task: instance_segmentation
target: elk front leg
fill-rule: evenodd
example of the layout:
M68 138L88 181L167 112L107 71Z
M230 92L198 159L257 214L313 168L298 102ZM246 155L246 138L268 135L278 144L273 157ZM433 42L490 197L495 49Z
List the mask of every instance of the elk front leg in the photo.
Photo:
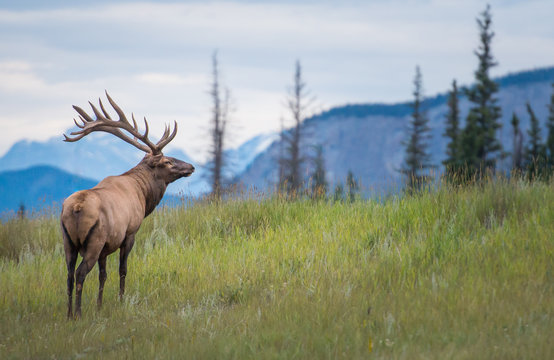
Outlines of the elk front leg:
M107 256L105 255L101 255L98 260L99 272L99 289L97 301L97 306L98 310L100 310L102 306L103 290L105 282L107 277L106 264L106 260Z
M125 280L127 272L127 259L130 252L134 244L135 239L133 234L127 236L120 248L120 263L119 267L120 283L120 291L119 293L120 297L120 301L123 301L123 297L125 290Z

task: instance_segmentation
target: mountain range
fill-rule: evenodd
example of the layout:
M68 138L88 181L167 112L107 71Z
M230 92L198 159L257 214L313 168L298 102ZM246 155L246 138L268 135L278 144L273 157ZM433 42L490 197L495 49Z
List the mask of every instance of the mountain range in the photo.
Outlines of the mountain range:
M98 133L71 144L64 143L59 136L45 141L19 140L0 159L0 213L8 211L16 212L22 203L28 209L40 209L48 206L52 202L59 203L74 191L90 188L107 176L121 174L135 166L143 156L142 152L109 134ZM176 203L178 198L196 196L209 191L209 186L207 166L197 162L180 149L170 148L165 154L194 164L197 170L194 175L184 180L180 180L169 185L164 200L168 205ZM225 156L229 165L226 169L226 177L231 179L242 173L255 157L275 140L278 135L271 133L256 135L237 148L227 150ZM29 186L34 189L29 192Z
M398 190L402 185L402 179L398 170L403 163L405 149L403 145L406 135L412 109L409 101L395 104L351 104L335 107L307 119L302 125L303 139L302 150L307 160L304 164L303 172L308 180L314 166L309 159L313 152L313 146L319 144L323 146L327 180L331 186L345 182L348 171L352 171L366 193L381 193ZM35 207L41 204L38 199L57 201L77 189L90 187L106 176L123 173L138 163L143 155L134 148L108 134L99 133L69 145L57 138L41 141L21 140L14 144L0 159L0 212L5 209L16 210L22 202L28 207ZM545 136L544 124L547 117L547 107L553 90L554 66L511 74L495 79L499 85L498 102L502 109L501 128L499 138L506 151L510 152L512 140L510 120L514 112L519 116L524 134L529 126L529 118L524 104L530 103L540 121ZM237 148L228 150L225 155L230 165L225 172L226 177L249 188L253 187L259 190L266 190L275 185L278 169L277 160L282 149L278 134L271 133L255 136ZM438 171L444 157L447 140L444 136L447 95L443 93L425 99L423 106L429 119L432 137L429 143L429 151ZM206 164L200 164L180 149L170 148L165 154L193 163L198 168L194 176L172 184L168 188L168 195L195 196L210 190ZM463 95L460 100L461 119L465 119L471 104ZM508 168L511 160L508 156L500 167ZM50 181L44 180L41 173ZM18 176L20 181L13 180Z
M0 214L12 211L15 212L22 206L26 211L34 211L46 208L55 208L60 205L63 199L69 196L73 192L95 186L97 181L80 177L51 166L39 165L23 170L15 170L5 171L0 173L0 187L2 190L0 193Z

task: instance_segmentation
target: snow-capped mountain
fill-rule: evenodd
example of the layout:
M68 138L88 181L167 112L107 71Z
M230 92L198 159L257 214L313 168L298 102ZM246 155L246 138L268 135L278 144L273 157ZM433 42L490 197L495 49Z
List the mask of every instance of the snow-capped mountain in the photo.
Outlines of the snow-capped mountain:
M32 167L45 165L55 167L73 175L98 181L108 176L121 174L136 165L142 158L144 154L133 147L109 134L101 133L96 133L73 143L63 143L61 136L42 141L21 140L14 144L0 160L0 172L28 169ZM227 178L233 178L244 171L258 154L266 149L275 138L276 134L263 134L254 137L237 148L228 150L225 155L229 165L225 168ZM194 164L197 169L194 175L189 178L175 182L169 185L166 193L188 196L195 196L210 191L206 166L197 162L180 149L169 146L165 154Z

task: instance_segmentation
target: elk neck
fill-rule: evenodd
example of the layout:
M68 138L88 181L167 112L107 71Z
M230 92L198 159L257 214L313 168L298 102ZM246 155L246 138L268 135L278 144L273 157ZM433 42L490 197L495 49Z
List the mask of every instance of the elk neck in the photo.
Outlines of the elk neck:
M161 200L163 198L167 185L164 180L156 177L154 172L143 160L136 166L122 175L124 176L128 176L135 180L141 192L143 193L145 201L145 217L149 215L154 210Z

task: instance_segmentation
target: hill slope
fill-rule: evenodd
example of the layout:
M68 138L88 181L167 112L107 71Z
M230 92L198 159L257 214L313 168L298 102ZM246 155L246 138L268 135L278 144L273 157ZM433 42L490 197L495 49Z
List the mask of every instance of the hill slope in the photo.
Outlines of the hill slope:
M380 192L398 189L403 182L397 170L403 163L405 148L401 143L406 137L406 131L412 109L407 102L398 104L371 104L349 105L337 107L306 120L303 126L305 141L303 145L304 154L311 154L313 144L323 144L328 181L333 185L338 182L344 183L348 171L352 170L354 174L367 190L375 190ZM553 90L551 85L554 81L554 67L511 74L496 80L500 86L498 98L502 111L502 128L498 135L506 151L511 151L512 143L510 119L514 111L519 115L524 135L529 125L529 118L525 109L525 103L529 100L543 127L547 117L547 105ZM424 104L432 131L432 137L429 148L434 163L440 166L445 154L447 139L443 136L447 109L445 93L425 100ZM275 182L277 177L277 162L280 146L279 142L274 142L265 152L261 153L238 179L246 185L252 185L263 189ZM460 104L462 120L466 117L470 107L468 100L461 97ZM308 161L302 173L307 175L311 174L311 165ZM502 166L507 167L511 160L507 158Z
M60 137L51 138L45 141L35 141L21 140L14 144L0 159L0 172L11 170L20 170L35 166L45 165L55 167L78 176L93 179L99 181L108 176L121 174L133 167L141 160L144 154L135 148L111 135L103 133L96 133L73 143L64 143ZM231 178L243 172L259 152L263 151L275 138L275 134L270 133L257 135L236 148L226 151L226 157L229 165L226 169L226 176ZM165 154L194 164L197 169L192 177L170 184L167 190L168 194L188 195L197 195L209 191L207 168L205 164L198 163L183 151L177 148L169 148Z
M22 204L24 206L28 214L37 212L59 206L68 196L77 191L94 187L98 181L77 176L66 172L57 168L43 165L44 166L35 166L28 169L0 172L0 213L0 217L6 219L12 217L19 209ZM166 192L159 206L180 206L186 203L187 197L185 196L171 194Z
M53 218L9 222L0 228L0 333L3 337L0 358L49 358L164 359L181 358L183 353L201 359L553 359L554 293L553 278L554 184L513 182L455 189L443 188L417 196L396 197L388 201L325 202L305 201L288 202L281 198L198 203L187 209L156 210L142 225L129 259L125 301L119 302L118 254L109 255L103 308L97 312L98 270L93 267L83 286L83 318L79 321L67 321L66 269L58 220Z
M45 207L49 207L55 203L59 204L68 196L72 193L79 190L90 188L96 185L97 181L80 177L50 166L38 166L23 170L7 171L0 173L0 209L0 213L11 211L15 211L23 204L27 210L39 210Z
M55 167L78 176L99 181L108 176L121 174L138 164L144 155L144 153L109 134L101 133L96 133L72 144L63 142L61 136L52 138L45 141L37 141L21 140L14 144L0 159L0 171L15 170L20 170L35 166L45 165ZM188 162L195 163L191 158L180 149L170 148L165 154ZM189 188L171 187L170 192L178 192Z

